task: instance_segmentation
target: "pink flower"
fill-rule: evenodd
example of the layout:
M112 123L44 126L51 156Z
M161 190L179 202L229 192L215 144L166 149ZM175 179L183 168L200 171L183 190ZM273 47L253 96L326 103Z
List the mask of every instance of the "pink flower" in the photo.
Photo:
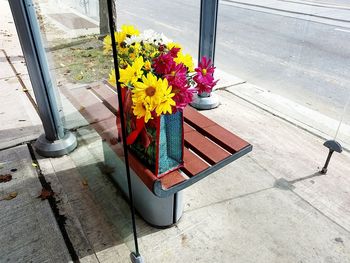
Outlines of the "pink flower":
M202 83L197 83L196 88L198 90L198 94L202 94L203 92L210 93L215 85L216 85L218 80L214 81L216 82Z
M199 67L195 68L196 74L193 79L197 84L196 88L197 88L199 95L203 92L211 92L212 88L216 85L217 81L214 81L214 76L213 78L214 70L215 68L211 62L211 60L206 58L207 57L202 57L201 61L198 66Z
M187 85L185 87L179 88L173 87L173 91L175 91L175 95L173 98L176 103L176 109L179 110L183 110L188 104L192 102L193 98L193 94L196 93L196 89Z
M183 87L186 85L187 85L187 78L186 73L187 75L187 70L185 66L181 63L180 63L173 68L170 73L165 75L165 77L168 81L170 86Z
M178 57L177 56L178 51L179 52L181 48L179 48L173 47L169 52L170 55L174 58Z
M176 64L174 61L173 57L168 53L166 54L162 54L157 57L158 58L153 59L153 63L152 66L157 74L161 75L168 74L170 73L175 66Z

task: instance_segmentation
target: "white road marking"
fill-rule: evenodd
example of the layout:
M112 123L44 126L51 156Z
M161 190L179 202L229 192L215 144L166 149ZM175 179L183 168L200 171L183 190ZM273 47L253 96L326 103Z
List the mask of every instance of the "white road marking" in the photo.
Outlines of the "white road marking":
M336 28L333 30L338 31L350 33L350 30L343 29L339 28Z

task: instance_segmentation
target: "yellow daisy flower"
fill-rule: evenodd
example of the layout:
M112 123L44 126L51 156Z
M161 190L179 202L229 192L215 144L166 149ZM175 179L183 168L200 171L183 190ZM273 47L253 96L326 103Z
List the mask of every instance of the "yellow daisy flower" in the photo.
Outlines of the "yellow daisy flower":
M133 111L134 115L138 118L140 118L144 117L145 123L146 123L150 120L148 119L152 119L152 117L151 112L147 104L146 105L141 101L137 101L139 102L134 102Z
M156 107L156 112L159 117L162 113L165 114L167 113L171 114L172 112L172 106L175 106L176 104L174 100L172 98L175 94L176 93L172 93L172 90L171 85L170 87L166 87L163 91L163 95L161 98L160 104Z
M126 43L124 42L126 38L126 34L123 32L116 32L115 34L115 38L117 43L117 47L118 53L123 54L127 52L128 50L126 46Z
M143 56L142 58L141 56L136 58L132 66L128 65L126 69L120 69L120 77L119 81L127 85L130 84L132 85L136 83L141 76L143 75L143 71L142 68L144 65Z
M160 78L158 80L155 75L150 72L146 76L142 76L142 82L138 82L134 83L134 89L132 90L133 94L132 97L134 102L144 102L144 104L148 104L151 111L155 109L159 104L161 101L161 97L163 96L163 92L168 86L168 82L165 78L164 80Z
M145 70L150 71L151 69L151 62L150 61L146 61L144 65Z
M172 43L167 43L166 46L170 51L173 47L180 48L181 51L182 47L179 43L171 42Z
M174 58L174 61L178 64L182 63L188 68L190 72L193 72L194 70L194 65L192 57L188 54L185 55L181 52L180 51L177 55L177 58Z
M112 69L109 75L109 77L108 82L113 86L117 85L116 84L116 76L115 71L116 70Z
M104 47L103 53L105 54L109 53L112 49L112 40L110 35L107 35L104 39L103 41Z
M123 33L127 36L134 36L132 35L138 36L140 33L134 26L130 25L122 25L122 29L121 27Z

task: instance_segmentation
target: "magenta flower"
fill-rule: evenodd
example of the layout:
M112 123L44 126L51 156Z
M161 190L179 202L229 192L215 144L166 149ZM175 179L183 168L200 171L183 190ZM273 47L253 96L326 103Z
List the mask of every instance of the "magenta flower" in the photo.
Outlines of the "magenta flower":
M197 88L199 94L203 93L204 92L211 92L214 86L216 85L217 81L214 81L214 76L213 78L214 70L215 68L211 62L211 60L206 58L207 57L202 57L201 62L199 62L199 64L197 68L195 68L196 74L193 78L193 79L197 84L196 88Z
M165 75L165 77L168 81L169 85L179 87L181 88L188 84L187 83L187 78L186 73L187 75L187 70L185 66L181 63L180 63L173 68L170 73Z
M170 55L174 58L176 58L178 53L179 52L181 48L179 48L173 47L169 52Z
M186 85L185 87L179 88L173 87L173 91L175 92L175 96L173 98L176 103L176 109L179 110L183 110L187 105L193 101L193 94L197 92L197 90L193 87Z
M157 74L161 75L168 74L170 73L175 66L176 64L174 61L173 57L168 53L166 54L162 54L157 57L158 58L153 59L153 63L152 66Z
M218 80L214 81L216 82L204 83L197 83L196 88L198 92L198 94L202 94L203 92L210 93L215 85L216 85Z

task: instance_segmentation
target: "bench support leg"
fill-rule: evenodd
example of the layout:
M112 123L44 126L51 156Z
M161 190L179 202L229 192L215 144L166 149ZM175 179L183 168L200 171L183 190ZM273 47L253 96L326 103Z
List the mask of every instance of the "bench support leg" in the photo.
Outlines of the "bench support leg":
M131 170L131 180L135 207L140 216L148 223L154 227L163 228L169 227L177 223L183 214L183 191L178 192L168 197L162 198L156 196L148 189L140 178ZM110 167L114 167L114 172L111 174L113 179L117 184L126 196L128 196L127 180L124 167L124 162L117 157L109 147L103 142L104 148L105 163Z
M131 262L134 263L144 263L143 257L140 255L136 255L133 251L130 255Z

